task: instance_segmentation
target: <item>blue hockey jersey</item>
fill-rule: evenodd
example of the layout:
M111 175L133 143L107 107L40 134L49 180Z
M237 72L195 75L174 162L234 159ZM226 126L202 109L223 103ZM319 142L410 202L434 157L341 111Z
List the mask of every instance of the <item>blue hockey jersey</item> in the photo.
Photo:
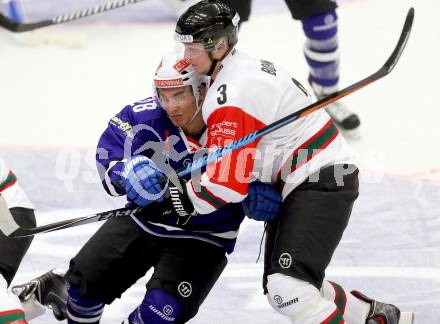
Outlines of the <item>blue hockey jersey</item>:
M174 126L158 102L152 96L124 108L109 121L107 128L101 136L98 144L96 157L98 170L105 190L111 195L118 196L125 194L121 176L125 161L131 156L141 154L151 158L156 162L158 158L163 160L170 169L177 170L192 162L193 153L203 147L204 134L199 140L184 134L182 130ZM240 225L245 216L241 204L230 204L210 214L191 217L187 223L179 226L177 216L161 217L155 217L147 214L149 206L133 218L138 225L150 234L166 237L199 239L225 248L227 253L231 253L234 248Z

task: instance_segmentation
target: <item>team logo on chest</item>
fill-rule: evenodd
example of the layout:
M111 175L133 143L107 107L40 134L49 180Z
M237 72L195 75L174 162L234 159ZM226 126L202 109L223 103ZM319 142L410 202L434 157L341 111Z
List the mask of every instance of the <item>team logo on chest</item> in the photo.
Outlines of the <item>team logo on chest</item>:
M292 262L292 256L288 253L282 253L280 257L278 262L281 267L284 268L289 268L291 266Z

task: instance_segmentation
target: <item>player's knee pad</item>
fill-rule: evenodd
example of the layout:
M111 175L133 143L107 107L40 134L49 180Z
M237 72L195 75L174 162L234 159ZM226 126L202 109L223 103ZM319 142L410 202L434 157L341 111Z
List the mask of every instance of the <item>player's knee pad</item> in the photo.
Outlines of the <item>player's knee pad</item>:
M163 290L161 289L152 289L147 292L141 305L136 308L129 316L129 324L141 324L145 323L158 324L166 324L173 323L182 315L182 307L178 301L172 296Z
M320 323L322 319L327 318L329 313L333 312L335 308L331 303L322 298L318 289L308 282L279 273L276 273L268 276L268 281L267 286L268 292L267 297L270 304L274 309L292 319L293 323Z
M104 304L100 302L86 298L87 297L82 296L76 287L72 285L68 284L67 290L68 292L67 308L68 318L68 324L89 323L99 323L101 317L104 309Z

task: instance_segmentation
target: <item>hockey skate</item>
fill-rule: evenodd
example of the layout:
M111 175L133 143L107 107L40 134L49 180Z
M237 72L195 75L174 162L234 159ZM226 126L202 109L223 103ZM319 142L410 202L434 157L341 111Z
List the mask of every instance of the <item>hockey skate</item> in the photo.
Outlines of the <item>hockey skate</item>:
M326 111L332 118L338 126L344 130L349 131L356 129L360 126L360 122L359 118L356 114L352 112L342 103L337 101L330 104L325 107Z
M56 319L60 321L67 319L67 296L66 283L64 276L65 272L59 269L54 269L39 277L21 285L16 285L11 289L20 299L24 303L32 298L34 298L41 304L51 309Z
M370 311L367 317L366 324L413 324L414 320L414 313L408 312L400 312L399 308L391 304L382 303L367 297L361 293L357 291L352 291L351 294L357 298L362 300L370 304Z

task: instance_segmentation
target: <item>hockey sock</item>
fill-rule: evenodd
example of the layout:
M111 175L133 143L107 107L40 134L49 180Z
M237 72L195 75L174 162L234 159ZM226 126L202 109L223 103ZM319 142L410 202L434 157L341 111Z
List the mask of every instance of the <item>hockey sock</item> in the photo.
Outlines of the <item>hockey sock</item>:
M309 80L313 87L317 95L326 95L337 91L339 79L339 57L337 31L337 13L333 10L328 12L302 19L303 29L307 39L304 49L305 57L310 68Z
M176 299L169 294L160 289L152 289L147 292L141 305L136 308L129 316L129 324L135 324L152 323L157 324L174 323L176 319L180 317L182 313L182 307Z
M16 323L19 324L27 324L23 310L20 302L17 296L11 293L7 289L8 285L6 281L0 273L0 324Z
M370 304L359 299L355 297L351 294L346 292L344 288L337 284L333 282L328 281L324 281L321 289L321 293L326 299L334 302L340 311L344 318L348 323L355 323L360 322L364 323L370 310Z
M7 4L8 4L8 14L11 19L16 22L21 23L23 22L23 16L22 11L19 4L18 0L9 0Z
M272 307L280 313L290 318L292 323L299 324L336 323L341 324L345 323L341 313L334 303L322 297L316 287L305 281L279 273L268 275L268 281L267 285L268 293L267 298Z
M77 324L82 323L95 324L99 323L101 317L104 309L104 304L100 302L88 299L80 294L78 290L72 285L68 284L68 298L67 302L68 324Z

